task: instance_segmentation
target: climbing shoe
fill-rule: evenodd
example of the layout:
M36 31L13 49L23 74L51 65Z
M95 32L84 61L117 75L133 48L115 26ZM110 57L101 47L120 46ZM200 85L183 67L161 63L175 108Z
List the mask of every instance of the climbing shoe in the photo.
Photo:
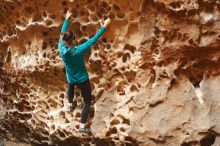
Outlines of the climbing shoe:
M91 129L86 127L82 128L79 128L79 132L82 133L90 133L91 131Z
M72 104L69 104L69 112L73 112L77 105L77 101L74 100Z

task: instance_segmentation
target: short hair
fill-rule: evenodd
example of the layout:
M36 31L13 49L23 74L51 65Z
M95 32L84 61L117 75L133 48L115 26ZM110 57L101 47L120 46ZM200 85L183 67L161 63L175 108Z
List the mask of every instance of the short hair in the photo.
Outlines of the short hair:
M74 35L73 31L69 31L63 34L65 35L62 36L62 40L67 43L69 43L73 40L75 39L75 35Z

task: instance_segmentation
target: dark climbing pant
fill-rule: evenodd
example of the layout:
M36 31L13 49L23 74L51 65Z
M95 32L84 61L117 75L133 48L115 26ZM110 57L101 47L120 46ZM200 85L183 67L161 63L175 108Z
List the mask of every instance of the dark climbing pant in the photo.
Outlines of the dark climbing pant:
M88 116L89 114L91 102L92 96L91 91L91 87L89 79L86 81L81 83L69 84L68 85L67 94L69 103L72 103L74 98L74 88L75 86L79 87L81 91L81 95L83 96L84 105L81 113L81 118L80 122L82 123L86 123L87 121Z

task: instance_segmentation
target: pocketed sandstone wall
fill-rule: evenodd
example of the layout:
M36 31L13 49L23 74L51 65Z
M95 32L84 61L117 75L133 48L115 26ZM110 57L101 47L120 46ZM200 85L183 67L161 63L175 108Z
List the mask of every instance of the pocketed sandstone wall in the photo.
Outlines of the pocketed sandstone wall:
M0 91L1 101L0 136L12 141L25 142L34 145L130 145L153 146L203 146L220 145L219 133L220 129L220 118L219 114L220 108L219 85L220 81L219 70L220 62L219 57L220 53L219 46L219 20L220 5L219 1L201 0L117 0L76 0L72 2L61 0L2 0L0 12L1 23L0 28ZM85 54L85 61L89 73L94 95L89 124L92 130L92 135L85 136L78 133L77 128L83 103L78 89L75 93L79 107L72 113L67 112L66 85L64 67L57 49L57 43L63 20L63 14L69 9L73 13L70 27L76 34L78 41L82 42L92 36L100 26L99 21L107 17L113 19L105 34L91 50Z

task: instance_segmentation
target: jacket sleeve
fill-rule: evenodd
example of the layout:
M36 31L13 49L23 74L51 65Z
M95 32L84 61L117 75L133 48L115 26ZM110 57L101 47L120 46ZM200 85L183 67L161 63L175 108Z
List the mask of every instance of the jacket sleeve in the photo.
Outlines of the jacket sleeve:
M61 33L66 33L69 25L69 20L67 19L65 19L63 25L62 26Z
M62 27L60 37L58 44L58 48L60 52L64 52L61 50L64 48L65 44L62 40L61 38L62 38L63 33L67 32L67 31L69 24L69 20L67 19L65 19L63 24Z
M93 46L103 34L106 30L106 28L105 27L101 27L94 36L82 44L78 46L76 50L75 49L76 53L75 51L76 54L81 54L88 50L90 48L92 47L90 46Z

